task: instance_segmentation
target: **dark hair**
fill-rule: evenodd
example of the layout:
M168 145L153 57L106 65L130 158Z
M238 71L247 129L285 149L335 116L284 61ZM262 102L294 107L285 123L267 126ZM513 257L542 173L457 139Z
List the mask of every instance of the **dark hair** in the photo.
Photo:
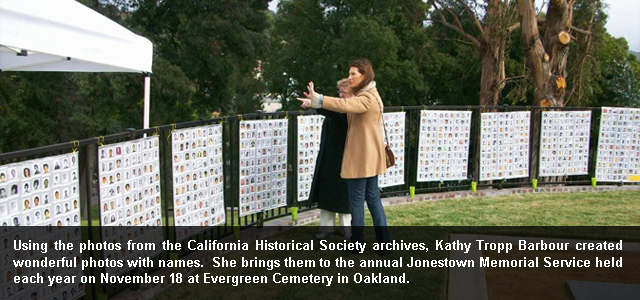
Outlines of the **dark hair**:
M368 59L365 58L361 59L357 59L349 63L350 68L355 66L358 70L358 72L364 76L363 80L359 85L354 88L354 92L358 92L366 86L375 79L375 74L373 70L371 62Z

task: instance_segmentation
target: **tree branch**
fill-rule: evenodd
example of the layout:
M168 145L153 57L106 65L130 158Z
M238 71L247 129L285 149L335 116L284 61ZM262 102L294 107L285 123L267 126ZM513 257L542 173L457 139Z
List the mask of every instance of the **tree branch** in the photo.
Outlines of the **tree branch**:
M454 41L469 45L475 46L477 44L473 44L475 43L469 41L456 38L436 38L436 40L450 41Z
M580 98L582 97L583 73L584 66L586 59L590 57L590 49L593 35L589 34L587 37L587 42L585 51L580 59L580 63L576 66L579 68L579 75L577 80L574 78L571 92L565 103L565 105L573 99L573 95L576 94L577 89L577 97ZM595 14L595 9L593 6L595 3L592 6L592 12L591 17L589 23L589 27L588 31L590 32L592 28L594 20Z
M437 0L430 0L436 11L440 17L440 23L449 28L457 32L462 36L478 47L481 47L481 44L479 40L471 35L465 32L459 20L447 7L443 5ZM442 8L446 9L454 18L455 23L456 22L457 26L452 24L448 22L442 12ZM442 7L438 7L438 5L441 6Z
M585 35L591 35L592 33L592 32L587 30L581 29L572 25L571 27L571 31L572 30Z
M508 32L511 32L516 29L520 28L520 22L516 22L518 23L515 23L509 26L507 29Z
M487 41L487 37L485 36L484 29L481 24L478 18L477 19L477 14L473 11L465 1L461 0L457 0L457 2L464 6L466 10L470 13L473 19L474 23L479 31L481 36L486 43Z
M527 75L523 75L521 76L516 76L503 79L500 83L501 84L502 84L514 81L520 81L525 79L529 76Z

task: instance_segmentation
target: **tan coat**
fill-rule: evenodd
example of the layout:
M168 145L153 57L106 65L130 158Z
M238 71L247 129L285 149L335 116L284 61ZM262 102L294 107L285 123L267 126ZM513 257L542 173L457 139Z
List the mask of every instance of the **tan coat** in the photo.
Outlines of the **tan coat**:
M323 108L329 110L347 114L348 122L348 129L343 158L341 172L341 177L345 179L366 178L384 174L387 170L383 139L381 113L381 109L383 105L374 83L367 86L353 98L345 99L325 96L323 102Z

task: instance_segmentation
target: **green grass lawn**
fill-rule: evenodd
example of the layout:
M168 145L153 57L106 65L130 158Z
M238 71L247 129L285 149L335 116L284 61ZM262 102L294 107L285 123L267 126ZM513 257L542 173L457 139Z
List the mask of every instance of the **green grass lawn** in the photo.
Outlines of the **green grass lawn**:
M638 242L640 238L639 231L622 227L618 230L609 228L585 227L578 226L640 226L640 192L593 192L589 193L570 193L532 194L503 197L446 200L385 207L392 239L427 243L431 248L436 239L447 240L450 233L473 233L518 236L532 236L593 239L610 239L615 238ZM334 299L390 299L409 298L444 299L446 295L447 268L419 268L405 274L412 284L338 284L334 283L329 287L318 284L241 284L235 287L230 284L197 283L193 284L175 284L154 298L171 300L184 299L215 299L224 298L241 299L254 298L311 299L320 297ZM264 260L282 260L287 257L317 261L321 257L332 262L329 268L277 268L271 271L264 268L227 268L221 269L207 266L195 272L202 278L204 273L224 275L264 275L271 281L275 272L290 275L325 275L330 276L340 274L352 279L355 273L368 274L381 272L385 275L400 275L409 269L401 269L368 267L338 268L332 263L338 258L350 259L357 263L363 260L380 260L380 256L369 248L364 255L355 255L342 251L293 251L289 252L265 251L257 252L252 244L249 251L235 251L223 257L240 262L244 258L258 258ZM289 242L293 240L300 242L309 242L317 229L313 226L302 226L270 238L269 241ZM396 260L403 256L406 265L408 257L419 259L444 259L449 256L447 251L395 251L384 260ZM366 231L366 242L370 245L376 240L371 226ZM477 227L438 227L434 226L509 226L490 229ZM516 226L577 226L560 230L551 227L520 227ZM338 236L331 236L327 241L337 243L344 241ZM367 216L366 224L371 225L371 219ZM416 229L402 226L423 226Z
M508 196L442 200L389 207L385 208L389 225L394 226L636 226L640 225L640 192L633 191L623 192L596 192L523 194ZM369 217L366 224L372 224Z

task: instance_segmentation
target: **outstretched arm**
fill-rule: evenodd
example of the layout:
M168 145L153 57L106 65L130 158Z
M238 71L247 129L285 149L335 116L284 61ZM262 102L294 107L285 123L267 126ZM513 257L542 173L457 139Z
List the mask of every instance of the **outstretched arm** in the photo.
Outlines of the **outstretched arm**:
M333 111L343 113L364 113L374 104L371 99L363 95L346 99L331 97L324 97L322 108Z
M363 95L346 99L331 97L326 97L314 91L314 86L313 82L309 82L308 87L308 93L304 91L305 98L296 98L303 103L300 105L304 108L322 108L333 111L343 113L365 113L376 100Z

